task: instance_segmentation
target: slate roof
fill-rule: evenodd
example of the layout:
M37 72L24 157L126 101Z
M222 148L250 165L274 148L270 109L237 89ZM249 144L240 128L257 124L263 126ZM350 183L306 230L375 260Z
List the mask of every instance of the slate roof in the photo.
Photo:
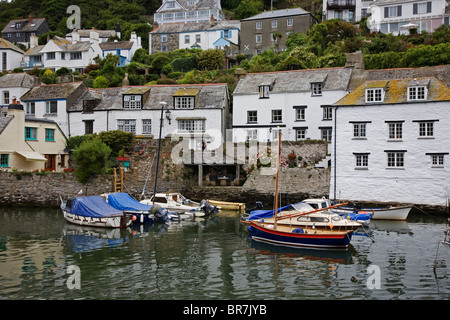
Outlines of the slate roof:
M46 85L41 85L33 88L21 97L21 101L33 101L55 99L66 99L76 90L81 86L84 86L83 82L75 82L71 83L56 84Z
M78 98L74 104L68 107L68 112L79 112L83 110L83 100L89 100L98 99L102 100L96 106L94 111L105 110L123 110L123 94L148 94L142 106L142 110L160 110L160 101L166 101L168 108L174 109L174 101L173 96L182 89L188 89L187 92L196 93L196 109L213 109L218 108L223 109L227 107L228 95L228 89L227 84L187 84L185 85L162 85L140 86L127 86L115 88L94 89L90 89L84 94Z
M9 49L15 51L19 53L24 54L24 51L19 48L9 41L5 39L1 38L0 39L0 49Z
M11 74L7 74L1 77L0 78L0 88L9 88L16 87L31 88L37 84L38 84L39 80L38 78L32 76L27 74L28 73L13 73Z
M173 33L195 32L202 31L218 30L231 29L240 29L240 21L234 20L223 20L221 21L215 21L213 26L211 26L210 22L188 23L166 23L162 25L156 29L150 32L150 34Z
M32 18L31 22L29 22L29 19L18 19L12 20L6 25L2 31L2 33L6 33L25 32L33 32L38 30L42 24L46 22L45 18ZM15 24L19 22L24 24L23 28L19 30L15 28Z
M104 42L99 44L101 49L104 51L107 51L119 49L131 49L133 45L133 42L129 41L118 41L116 42Z
M311 91L311 83L318 82L323 82L322 91L335 90L347 90L352 71L352 68L337 67L339 68L309 69L275 72L255 73L248 74L238 82L233 95L258 94L260 85L271 85L270 93L297 92L306 92Z
M300 15L311 14L308 12L301 8L294 8L292 9L284 9L280 10L266 11L264 12L248 18L243 19L240 21L247 21L256 20L267 19L283 17L290 16Z
M67 52L73 52L88 51L91 46L91 42L89 41L79 41L75 43L73 43L70 41L64 38L56 36L54 36L52 40L59 47L63 50Z
M46 45L39 45L29 49L25 52L26 57L27 56L39 55L43 53L40 52L44 47Z
M409 78L403 79L383 80L367 81L336 102L334 105L341 106L368 105L365 101L365 92L366 88L384 88L385 92L384 101L375 103L376 104L396 104L410 102L427 102L450 101L450 88L440 81L433 77L427 77L423 78ZM426 100L420 100L408 101L407 96L407 91L409 86L426 86L428 89Z
M12 121L13 117L11 116L7 116L3 117L0 117L0 135L9 124Z
M98 33L99 34L99 38L108 38L112 36L116 36L116 31L114 30L105 30L87 29L80 29L75 31L81 36L79 37L90 37L90 32L94 31ZM72 37L72 33L68 33L67 32L66 37Z

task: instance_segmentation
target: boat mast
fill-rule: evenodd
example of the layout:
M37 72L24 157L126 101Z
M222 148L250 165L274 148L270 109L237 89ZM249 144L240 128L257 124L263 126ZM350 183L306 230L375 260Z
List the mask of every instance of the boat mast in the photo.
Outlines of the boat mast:
M274 226L276 229L277 225L277 220L278 200L278 187L279 175L279 171L281 152L281 129L278 129L278 150L277 165L276 180L275 199L274 221Z

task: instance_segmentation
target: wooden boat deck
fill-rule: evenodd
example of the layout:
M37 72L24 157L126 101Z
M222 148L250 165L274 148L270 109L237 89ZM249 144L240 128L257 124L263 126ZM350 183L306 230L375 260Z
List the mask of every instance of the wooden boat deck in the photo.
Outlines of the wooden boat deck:
M277 224L276 230L273 222L265 222L267 221L262 222L252 221L255 225L279 232L290 233L294 233L293 231L300 228L304 230L304 234L331 235L344 235L353 231L349 230L345 230L341 231L337 230L332 230L320 229L304 226L299 226L283 224Z

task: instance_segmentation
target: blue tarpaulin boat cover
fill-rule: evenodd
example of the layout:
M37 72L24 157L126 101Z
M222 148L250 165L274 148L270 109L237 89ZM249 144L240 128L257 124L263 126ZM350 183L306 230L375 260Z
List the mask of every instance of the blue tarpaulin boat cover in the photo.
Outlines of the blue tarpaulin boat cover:
M260 219L273 217L274 215L274 210L254 210L253 212L252 210L247 220L255 220ZM293 205L289 204L289 205L277 209L277 213L284 211L289 209L290 210L294 209ZM315 209L311 208L311 212L312 211Z
M113 193L108 195L108 203L115 208L120 210L133 211L146 211L148 212L151 208L153 206L143 204L132 198L129 194L125 193Z
M71 213L81 216L92 217L98 218L111 216L116 215L122 215L123 211L114 208L107 203L102 197L98 196L88 196L84 197L78 197L73 199L71 207Z

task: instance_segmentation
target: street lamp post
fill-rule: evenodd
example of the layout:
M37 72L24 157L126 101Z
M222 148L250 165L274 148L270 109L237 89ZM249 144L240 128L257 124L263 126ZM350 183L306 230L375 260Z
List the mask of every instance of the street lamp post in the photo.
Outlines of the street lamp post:
M159 161L160 155L161 139L163 123L164 120L163 115L164 109L167 104L166 102L162 101L160 103L161 110L160 123L160 125L159 138L157 156L156 170L155 179L153 196L153 200L152 205L154 205L156 194L157 183L158 177ZM168 120L170 117L170 113L167 116ZM168 110L167 110L167 112L171 112Z

